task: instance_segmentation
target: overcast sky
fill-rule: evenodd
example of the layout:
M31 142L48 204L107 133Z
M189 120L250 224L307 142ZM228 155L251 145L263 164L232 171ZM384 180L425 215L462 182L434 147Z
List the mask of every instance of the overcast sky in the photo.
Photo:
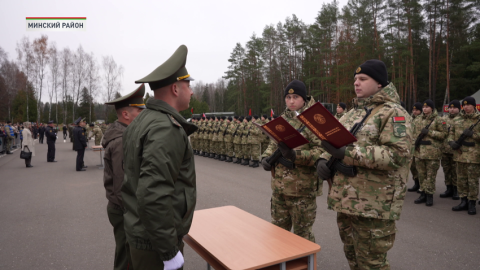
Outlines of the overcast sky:
M80 44L87 53L93 52L100 63L101 56L111 55L117 63L124 67L124 74L120 91L122 95L132 91L137 87L134 81L144 77L165 61L181 44L185 44L189 50L186 66L190 74L196 81L213 82L222 77L229 66L228 59L236 43L240 42L243 46L249 40L253 33L260 37L266 25L284 22L286 18L294 14L307 25L313 23L323 3L333 2L325 0L298 0L294 1L278 0L259 0L225 1L214 0L180 1L121 1L117 0L75 1L31 1L17 0L13 1L1 0L0 19L0 45L8 54L10 60L17 57L15 50L16 44L24 36L28 36L31 41L47 33L50 42L55 41L59 50L68 47L75 51ZM83 32L52 32L48 31L36 32L26 31L26 17L87 17L87 30ZM340 10L348 0L339 0ZM47 100L46 92L42 99Z

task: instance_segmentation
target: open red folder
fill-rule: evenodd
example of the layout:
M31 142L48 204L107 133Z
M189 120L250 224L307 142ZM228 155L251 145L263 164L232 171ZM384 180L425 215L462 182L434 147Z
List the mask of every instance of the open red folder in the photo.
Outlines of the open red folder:
M357 139L332 115L319 101L298 116L297 117L300 121L316 135L319 139L327 141L332 145L337 148L339 148L357 141Z
M304 137L282 117L279 117L266 124L260 125L254 122L255 125L267 134L270 138L278 143L283 141L288 147L292 149L297 147L308 143L309 141Z

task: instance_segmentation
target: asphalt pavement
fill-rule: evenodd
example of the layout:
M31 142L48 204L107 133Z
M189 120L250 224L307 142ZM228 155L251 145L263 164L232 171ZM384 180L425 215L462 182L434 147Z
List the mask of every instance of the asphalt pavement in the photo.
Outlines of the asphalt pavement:
M69 141L65 143L60 138L56 144L56 163L47 163L47 144L36 144L36 155L32 160L33 168L26 168L18 149L11 155L0 156L0 269L113 269L114 244L113 231L106 214L107 202L103 185L103 170L99 168L101 160L98 152L87 150L85 154L85 163L88 167L86 172L75 172L76 152L72 150L72 145ZM397 224L398 231L394 246L387 255L392 269L480 269L480 205L478 215L470 216L465 212L454 212L450 209L460 202L438 197L445 189L441 167L438 173L433 207L412 203L419 195L408 191L400 220ZM270 221L270 173L260 168L251 168L208 158L195 156L197 179L197 210L229 205L233 205L265 220ZM322 248L317 255L318 269L348 269L336 223L336 212L327 209L325 194L317 198L317 214L314 230L316 241ZM187 245L185 249L185 270L206 270L206 262ZM329 189L324 183L324 192Z

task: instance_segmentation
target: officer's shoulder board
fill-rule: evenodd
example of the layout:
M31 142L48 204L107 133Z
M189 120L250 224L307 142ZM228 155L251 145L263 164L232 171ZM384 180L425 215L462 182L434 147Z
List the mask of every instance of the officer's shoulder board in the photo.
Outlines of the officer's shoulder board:
M172 115L168 114L170 121L171 119L172 124L174 124L176 126L181 127L181 126L178 122Z

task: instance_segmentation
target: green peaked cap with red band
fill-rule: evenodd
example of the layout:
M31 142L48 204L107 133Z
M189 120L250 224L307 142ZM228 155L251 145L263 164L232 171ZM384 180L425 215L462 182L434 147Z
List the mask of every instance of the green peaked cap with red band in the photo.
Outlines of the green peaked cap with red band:
M134 82L137 83L148 83L151 89L155 90L171 84L181 80L191 81L195 80L189 75L185 66L188 52L188 48L184 45L180 45L171 57L149 74L143 78Z

